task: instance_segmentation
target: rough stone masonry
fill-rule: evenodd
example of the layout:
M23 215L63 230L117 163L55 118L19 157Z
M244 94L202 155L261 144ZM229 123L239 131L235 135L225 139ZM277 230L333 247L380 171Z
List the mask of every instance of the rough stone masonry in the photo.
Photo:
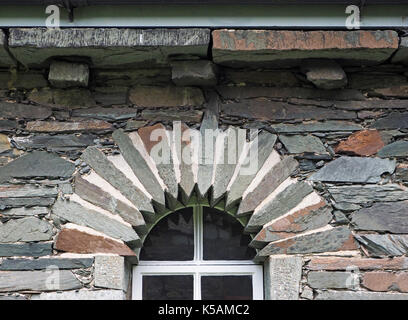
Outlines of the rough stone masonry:
M228 210L247 223L245 229L253 238L250 245L258 250L256 261L264 264L267 299L408 299L408 54L408 39L398 30L318 31L173 29L72 29L11 28L0 33L0 299L130 299L130 266L138 263L138 254L149 231L162 214L184 206L192 199L205 198L208 203ZM179 166L180 178L175 174L174 165L152 165L146 158L152 147L148 134L158 128L171 132L175 121L182 121L182 131L201 132L210 127L228 133L237 128L263 130L260 154L265 167L252 176L238 179L233 175L235 168L213 163L200 166L196 175L192 166ZM60 269L60 288L47 286L47 268L52 265ZM255 178L259 181L257 188L246 190ZM139 177L141 185L135 185L133 176Z

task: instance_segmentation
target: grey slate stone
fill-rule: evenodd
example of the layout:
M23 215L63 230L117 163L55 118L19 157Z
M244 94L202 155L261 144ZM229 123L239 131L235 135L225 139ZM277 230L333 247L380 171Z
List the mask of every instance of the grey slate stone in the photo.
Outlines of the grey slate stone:
M166 121L170 122L177 121L189 122L193 122L197 123L201 121L203 115L203 111L199 110L191 110L193 109L185 110L176 110L172 108L166 109L160 109L156 110L152 109L144 109L141 114L141 118L146 120L155 121Z
M55 292L36 294L37 295L32 295L31 300L125 300L126 298L125 293L121 290L97 290L93 291L89 290L80 290L78 291Z
M122 240L127 243L133 246L139 246L141 243L140 238L132 228L99 212L82 207L81 205L72 201L65 201L61 199L58 199L52 208L52 213L57 217L79 225L85 226L101 232L111 237Z
M95 172L107 181L114 187L117 189L143 213L150 215L155 212L150 200L142 191L135 187L133 183L118 169L113 165L101 151L94 147L88 147L83 153L81 157Z
M350 272L315 272L313 271L308 273L307 280L309 286L315 289L347 289L351 290L353 289L357 289L358 285L358 276Z
M135 228L137 232L144 231L146 227L146 225L143 217L137 208L130 207L125 203L117 199L104 190L82 178L80 175L75 178L75 192L83 199L114 214L117 214L123 218L123 220L131 224Z
M29 105L23 104L0 101L0 117L3 118L16 120L14 119L31 119L42 120L47 118L52 115L52 110L46 107Z
M404 36L402 37L400 37L400 41L399 48L395 53L391 61L393 62L391 63L403 63L401 64L407 65L408 63L408 37Z
M48 214L49 210L47 207L31 207L27 208L24 207L20 208L14 208L2 211L0 211L0 215L7 217L17 217L36 216L42 216Z
M197 188L202 197L205 195L211 186L214 164L214 159L215 143L218 132L218 116L217 112L219 107L219 100L218 95L214 94L210 96L209 101L200 126L200 133L201 141L199 159L198 169Z
M362 234L354 236L361 244L368 253L369 256L377 257L390 256L399 256L406 255L408 251L408 235L400 235L378 234Z
M341 226L328 230L306 235L276 243L271 243L261 250L258 254L261 257L277 254L305 254L312 253L335 252L343 249L346 242L349 242L352 235L350 231L347 227Z
M220 198L224 196L227 191L227 187L230 182L233 175L242 151L238 147L242 145L242 139L240 139L239 128L230 127L224 132L223 145L221 151L222 155L219 163L215 162L213 190L212 197L212 203L214 204L218 202Z
M123 132L125 131L118 129L111 135L119 147L122 155L136 176L146 189L149 194L151 195L153 200L164 206L165 204L164 190L151 170L145 159L135 146L128 135Z
M374 128L379 130L390 129L407 129L408 127L408 112L392 112L387 116L383 118L376 120L371 126L371 128Z
M298 300L299 298L300 283L302 274L302 257L276 257L270 256L264 266L265 282L265 300Z
M124 120L136 117L137 113L137 108L121 107L106 108L104 107L95 107L93 108L77 109L73 111L72 116L75 117L88 118L104 120L109 121L117 121Z
M52 248L53 242L42 242L38 243L33 243L11 244L0 244L0 257L6 257L23 256L34 257L47 256L52 254Z
M243 162L243 163L247 165L241 165L240 170L238 175L232 184L228 192L226 203L226 207L230 207L240 199L247 188L253 180L259 171L265 163L265 162L270 155L276 142L277 136L268 132L262 131L258 136L258 141L251 146L249 151ZM251 157L254 157L255 154L257 154L257 163L254 165L251 161ZM249 167L251 172L243 172L242 169L248 171Z
M188 57L194 56L206 57L210 40L210 31L206 29L130 29L108 28L69 28L57 29L35 28L11 28L9 38L9 49L18 61L31 68L47 65L47 60L51 57L55 58L61 56L82 56L91 58L93 68L107 68L137 66L168 65L169 56Z
M292 157L286 157L267 172L264 177L253 191L248 193L242 200L239 207L237 214L239 217L252 211L272 192L285 180L295 171L298 166L298 162Z
M341 132L358 131L364 129L361 125L349 122L340 121L336 121L332 121L316 122L312 122L297 124L279 124L271 125L271 128L277 133L298 133L311 132L309 133L316 132Z
M328 90L342 88L347 85L347 77L344 71L338 63L333 60L315 59L307 60L302 63L302 70L306 75L307 79L314 84L317 88L322 89Z
M0 272L0 292L30 291L49 291L70 290L82 288L81 282L77 280L71 271L65 270L51 270L47 271L4 271ZM60 281L51 281L57 279Z
M104 106L119 105L123 105L127 103L129 88L127 87L116 86L114 87L108 87L102 86L104 87L98 87L94 89L95 91L93 95L96 102ZM120 70L117 75L117 76L121 75Z
M336 202L336 203L359 204L365 204L371 202L392 202L397 201L408 200L408 191L402 189L399 185L395 184L389 184L387 185L368 185L362 186L358 185L344 186L339 186L329 187L328 190L331 195Z
M325 148L323 144L320 139L314 136L309 135L303 136L305 135L279 135L279 139L287 149L289 153L294 154L309 152L313 153L322 154L327 153Z
M309 180L314 181L337 182L367 183L378 183L381 179L381 174L388 173L392 174L395 170L396 162L393 160L374 158L351 157L343 156L327 164L321 169L310 177Z
M81 63L76 63L60 61L53 61L50 66L50 70L49 72L48 79L52 86L60 88L75 87L87 87L89 79L89 65Z
M178 86L215 86L217 83L217 72L215 64L210 61L206 60L197 60L195 61L177 61L172 63L172 81Z
M352 222L354 225L356 230L377 231L395 233L401 233L405 234L408 233L408 201L398 201L400 202L380 203L374 203L373 206L359 210L352 215Z
M125 291L127 290L130 275L127 266L125 262L125 258L120 256L96 256L95 260L94 283L95 287L98 287L110 289L119 289Z
M0 243L24 242L28 242L50 240L53 234L52 229L52 225L45 221L39 219L35 217L27 217L20 219L15 219L11 220L6 223L2 224L0 222Z
M0 181L4 182L9 180L12 178L25 178L25 179L38 177L47 178L70 178L74 172L75 168L74 164L55 155L46 152L34 151L34 152L26 154L22 156L2 167L0 167Z
M16 145L17 147L21 148L46 149L50 151L63 151L69 149L80 149L88 147L86 146L94 145L95 135L87 134L76 135L72 134L66 135L34 135L17 137L13 137L12 140Z
M329 290L327 291L318 291L316 298L316 300L408 300L408 294L400 293L395 293L373 292L359 291L355 292L351 291L341 291Z
M43 207L51 205L55 200L58 194L58 191L56 187L35 186L28 184L23 185L0 185L0 207L7 208L14 208L27 206L28 207L39 206Z
M398 141L387 145L380 150L377 154L377 156L385 158L390 157L407 157L408 155L408 141Z
M58 267L60 269L76 269L87 268L92 267L94 259L92 258L42 258L38 259L4 259L0 264L0 270L11 271L34 270L39 270L46 269L52 266Z
M304 182L298 182L288 186L287 188L277 195L271 201L267 203L252 215L248 223L245 228L245 231L250 232L256 232L260 230L263 225L283 215L295 207L308 195L313 192L313 188L308 184Z

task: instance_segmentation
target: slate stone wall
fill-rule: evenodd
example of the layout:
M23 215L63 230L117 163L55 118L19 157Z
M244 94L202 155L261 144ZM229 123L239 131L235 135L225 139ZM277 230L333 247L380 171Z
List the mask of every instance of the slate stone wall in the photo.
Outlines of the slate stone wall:
M137 31L134 40L112 34L100 47L118 47L116 55L125 57L124 65L109 56L109 50L81 50L87 59L74 57L73 48L95 46L84 41L68 41L53 51L48 48L53 37L41 38L38 31L9 30L6 36L0 31L0 207L0 299L124 299L130 297L130 266L133 246L139 241L140 221L128 221L124 214L130 209L124 203L118 213L131 225L114 227L107 217L86 215L72 224L71 211L60 201L82 185L75 176L85 175L92 169L81 156L87 147L94 146L108 155L120 154L112 135L115 130L121 128L128 133L160 123L169 128L179 120L198 130L207 109L216 114L219 127L224 130L231 126L249 129L261 129L277 135L275 150L282 156L293 155L300 165L291 176L308 183L330 206L319 211L318 220L306 221L301 214L289 223L291 227L273 226L269 245L252 243L267 255L288 255L288 260L268 261L270 289L283 280L287 286L285 295L270 291L269 298L332 299L408 299L408 283L408 81L406 49L397 31L313 32L306 34L288 31L213 31L210 49L210 30L192 30L203 41L189 42L185 32L177 39L183 43L171 42L174 32L159 31L144 48L158 55L157 62L141 65L140 61L151 60L138 54L137 64L132 66L132 50L119 48L141 45ZM48 75L54 60L88 66L72 69L77 78L65 78L65 72ZM336 228L336 232L321 230L299 237L298 232L306 232L327 223ZM284 272L294 272L299 280L285 279ZM57 273L59 282L58 291L52 283ZM79 220L86 219L82 227L77 226ZM189 48L182 54L185 41ZM156 49L166 45L164 53ZM88 228L103 230L100 234ZM28 57L30 49L37 53ZM82 75L88 71L89 80Z

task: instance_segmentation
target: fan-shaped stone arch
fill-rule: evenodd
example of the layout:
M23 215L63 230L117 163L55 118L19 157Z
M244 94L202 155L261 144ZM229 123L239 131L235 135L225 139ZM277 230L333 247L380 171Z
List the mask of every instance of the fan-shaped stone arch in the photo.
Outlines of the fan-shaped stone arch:
M208 111L199 129L191 128L182 123L173 123L172 129L159 124L128 133L118 130L113 133L113 138L119 149L118 153L108 155L96 147L88 147L81 156L91 169L88 174L75 176L74 193L66 198L61 196L53 206L53 214L63 221L68 222L57 237L56 248L63 251L73 251L81 253L107 252L136 257L148 232L162 217L181 208L194 204L214 206L235 216L245 227L245 232L252 235L253 239L250 245L258 250L256 261L273 254L296 254L340 251L357 249L352 235L347 227L332 227L329 223L333 219L329 205L312 187L310 183L293 177L299 165L293 157L280 155L274 148L277 137L268 131L252 132L232 127L222 130L218 128L215 116ZM64 247L64 240L71 233L79 240L75 249ZM95 245L81 249L81 242L92 241ZM232 144L237 147L231 152Z

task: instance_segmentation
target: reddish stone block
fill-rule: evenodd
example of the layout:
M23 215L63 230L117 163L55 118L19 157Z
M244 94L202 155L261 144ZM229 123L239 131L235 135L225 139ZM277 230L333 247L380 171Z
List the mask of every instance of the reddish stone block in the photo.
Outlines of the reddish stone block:
M335 150L338 153L344 153L357 155L362 156L370 156L375 154L385 146L384 142L380 134L377 130L363 130L365 131L360 131L353 134L346 140L339 143Z
M382 292L389 291L408 292L408 272L394 273L377 271L379 272L370 272L363 275L362 285L368 289L372 291L380 291Z
M356 267L361 270L379 270L383 269L388 270L397 270L408 269L408 258L404 257L387 258L383 259L359 258L333 257L313 257L307 265L307 269L316 271L321 270L345 270L351 267Z
M54 247L56 249L62 251L74 253L88 254L93 253L106 253L117 254L123 256L136 256L136 254L128 247L124 244L118 241L108 238L91 234L81 231L74 229L63 229L58 235L55 242Z

